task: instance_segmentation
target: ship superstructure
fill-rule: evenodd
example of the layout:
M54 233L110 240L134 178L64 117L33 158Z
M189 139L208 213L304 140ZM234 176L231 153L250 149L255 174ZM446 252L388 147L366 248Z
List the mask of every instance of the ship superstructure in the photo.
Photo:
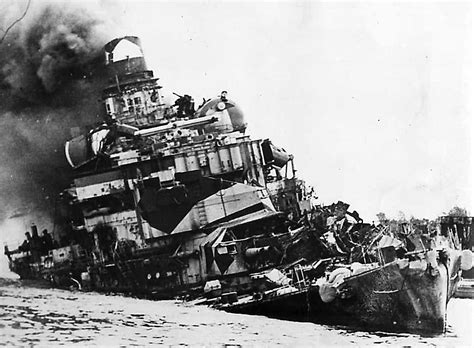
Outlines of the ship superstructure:
M246 124L241 109L223 93L217 98L206 101L195 112L193 99L187 95L179 97L174 106L161 104L160 87L152 72L147 70L140 44L137 37L125 37L111 42L105 46L107 70L111 84L105 88L103 98L107 114L107 124L93 130L87 135L73 139L66 144L66 157L75 170L74 188L68 190L83 213L85 227L90 230L101 221L106 223L114 221L119 238L134 238L138 236L143 239L198 229L211 223L222 222L246 213L265 209L269 211L275 210L265 188L269 181L271 168L281 169L292 162L292 156L272 145L269 140L253 140L245 134ZM119 200L121 207L113 206ZM296 206L294 202L289 202L288 206ZM305 200L300 194L299 201Z
M73 267L64 274L66 280L88 278L94 288L151 289L164 295L169 291L203 284L210 279L226 277L245 285L248 274L281 263L285 243L291 240L286 216L297 219L309 204L303 181L296 179L292 156L274 145L268 140L252 139L246 133L246 123L241 109L223 91L218 97L206 100L195 110L193 98L188 95L179 96L174 105L163 104L157 77L147 67L138 37L126 36L105 44L105 68L109 83L103 90L104 123L66 142L65 155L74 172L73 184L61 194L71 227L63 233L63 244L70 244L37 259L38 267L61 283L57 265L65 264Z

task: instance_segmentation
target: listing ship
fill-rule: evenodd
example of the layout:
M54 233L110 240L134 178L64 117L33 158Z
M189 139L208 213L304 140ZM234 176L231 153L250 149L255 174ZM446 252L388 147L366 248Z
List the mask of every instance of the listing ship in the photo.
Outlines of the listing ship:
M47 232L41 237L35 225L22 247L6 252L11 259L11 268L23 278L35 277L39 274L58 285L67 285L71 282L96 289L140 293L158 298L167 298L202 285L208 279L217 278L239 288L249 286L248 273L278 265L285 249L298 242L304 233L295 234L288 231L292 224L287 217L297 220L309 206L309 194L303 181L296 178L292 155L272 144L270 140L253 140L246 133L246 124L243 113L235 102L227 98L227 92L223 91L217 98L206 100L196 110L192 96L182 95L171 106L163 102L157 77L147 68L139 38L129 36L110 41L104 48L105 68L109 83L103 88L104 123L65 143L65 155L74 172L73 184L61 193L61 220L68 222L65 228L51 236Z
M236 103L228 98L226 91L196 107L192 96L180 94L173 105L164 103L157 77L147 68L139 38L127 36L109 42L104 49L106 71L109 83L103 88L104 123L68 141L65 146L65 155L74 172L73 182L60 196L62 229L51 236L46 230L41 237L35 225L24 243L15 249L5 248L11 270L25 279L45 279L57 286L125 293L156 299L206 297L201 301L229 311L284 316L310 320L348 317L359 319L370 327L381 324L388 330L423 330L440 332L444 329L447 303L455 290L461 270L470 268L473 255L459 250L459 230L443 229L427 242L418 231L396 233L384 227L367 224L343 202L327 206L314 206L313 193L295 174L293 156L267 139L252 139L247 133L244 115Z

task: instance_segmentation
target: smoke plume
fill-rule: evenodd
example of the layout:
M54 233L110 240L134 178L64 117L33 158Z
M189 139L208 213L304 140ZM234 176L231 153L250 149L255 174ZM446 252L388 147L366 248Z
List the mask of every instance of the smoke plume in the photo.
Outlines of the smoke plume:
M73 2L25 1L2 2L0 10L0 51L0 220L18 211L40 210L44 213L52 214L58 193L68 185L71 172L64 155L63 145L71 136L70 129L92 124L100 120L100 91L103 84L102 63L102 47L111 37L110 27L106 22L106 12L98 5L87 1L87 8Z

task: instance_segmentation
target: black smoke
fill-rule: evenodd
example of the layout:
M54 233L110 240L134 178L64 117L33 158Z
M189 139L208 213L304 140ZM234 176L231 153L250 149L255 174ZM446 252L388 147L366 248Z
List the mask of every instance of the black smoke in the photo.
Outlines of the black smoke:
M32 1L25 16L6 33L6 29L22 16L28 4L26 0L12 2L0 11L0 37L5 36L0 44L0 219L8 217L12 212L20 210L38 210L52 215L57 195L68 185L72 173L64 155L64 142L71 138L70 128L82 129L100 121L101 105L99 101L101 89L104 83L103 72L103 45L113 37L111 27L107 22L107 13L97 4L86 2L87 8L76 3Z

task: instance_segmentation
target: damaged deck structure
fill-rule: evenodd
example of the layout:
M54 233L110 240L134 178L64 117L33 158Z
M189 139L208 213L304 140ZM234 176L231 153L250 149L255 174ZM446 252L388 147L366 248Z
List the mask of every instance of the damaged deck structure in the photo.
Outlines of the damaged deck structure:
M23 278L43 278L58 286L118 292L158 299L178 297L195 298L204 296L218 308L232 312L257 313L302 319L349 318L371 327L381 324L385 329L443 331L447 302L454 292L462 269L471 269L472 253L461 251L459 236L463 227L445 221L438 233L410 228L393 231L387 226L375 226L366 223L342 201L329 206L314 206L311 191L296 175L293 156L267 139L253 139L247 134L244 114L235 102L229 99L226 91L196 107L191 96L181 94L172 106L163 102L158 78L147 68L139 39L130 35L110 41L104 49L107 84L103 89L104 123L66 142L65 155L74 172L72 183L61 195L61 221L68 221L52 241L46 233L41 238L35 225L23 245L16 249L5 249L11 269Z

